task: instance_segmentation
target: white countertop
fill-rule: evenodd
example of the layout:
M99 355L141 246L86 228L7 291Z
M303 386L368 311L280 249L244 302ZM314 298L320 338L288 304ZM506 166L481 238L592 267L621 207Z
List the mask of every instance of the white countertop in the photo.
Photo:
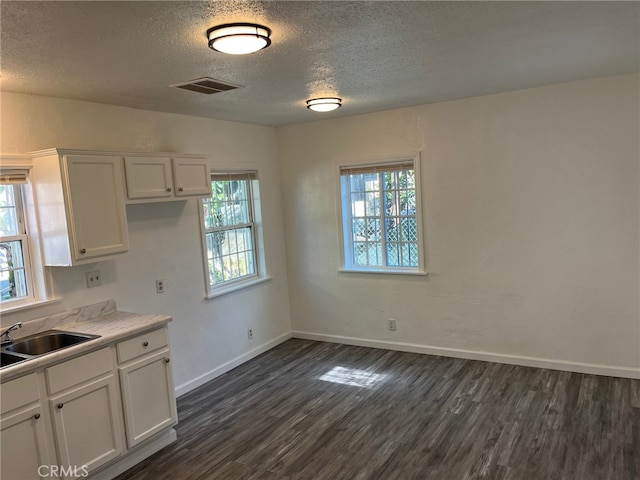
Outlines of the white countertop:
M109 301L56 315L35 320L27 323L23 329L14 331L14 341L32 334L52 329L87 334L100 335L100 337L5 367L0 370L0 378L2 382L40 368L84 354L143 332L154 329L171 321L171 316L156 314L142 314L117 311L115 307L115 302Z

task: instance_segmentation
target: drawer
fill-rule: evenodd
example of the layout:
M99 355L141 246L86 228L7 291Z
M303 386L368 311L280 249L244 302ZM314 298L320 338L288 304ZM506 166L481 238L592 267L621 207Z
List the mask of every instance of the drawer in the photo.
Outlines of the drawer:
M111 353L109 348L103 348L103 349L84 355L46 369L46 374L49 392L53 394L113 371L113 367Z
M31 403L38 402L40 398L37 377L36 373L32 373L11 381L4 383L0 386L0 404L1 406L0 413L4 414L17 408L25 406Z
M117 344L118 363L123 363L140 356L154 351L167 346L168 342L167 328L163 327L152 331L146 332L130 339L124 341Z

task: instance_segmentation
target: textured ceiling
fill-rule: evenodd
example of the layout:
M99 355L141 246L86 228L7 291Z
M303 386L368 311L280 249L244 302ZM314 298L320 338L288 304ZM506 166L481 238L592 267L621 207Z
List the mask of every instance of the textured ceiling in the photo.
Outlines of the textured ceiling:
M358 2L318 1L297 2L215 1L118 1L44 2L3 0L1 4L1 90L77 99L123 106L268 125L281 125L427 103L601 76L638 72L640 59L640 2L434 2L362 1ZM270 48L245 56L227 56L207 47L206 31L210 26L235 21L263 23L273 30ZM207 76L244 86L237 90L211 95L204 95L168 87L173 84ZM341 96L345 106L327 115L306 110L305 100L315 96Z

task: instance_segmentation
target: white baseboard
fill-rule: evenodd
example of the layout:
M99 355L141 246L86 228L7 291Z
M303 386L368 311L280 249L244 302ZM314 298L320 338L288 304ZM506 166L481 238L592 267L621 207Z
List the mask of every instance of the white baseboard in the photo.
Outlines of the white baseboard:
M91 480L109 480L114 478L131 468L171 443L177 441L177 433L175 429L171 428L163 433L157 438L145 444L141 447L131 452L112 465L90 476Z
M175 387L176 398L189 392L215 378L221 375L276 346L281 343L291 338L292 334L289 332L278 337L261 345L256 348L249 351L212 370L201 375L189 381Z
M625 378L640 379L640 368L635 368L583 363L541 358L502 354L496 353L413 344L401 342L374 340L359 338L299 331L293 331L291 337L296 338L368 347L408 352L484 361L532 367L542 368Z

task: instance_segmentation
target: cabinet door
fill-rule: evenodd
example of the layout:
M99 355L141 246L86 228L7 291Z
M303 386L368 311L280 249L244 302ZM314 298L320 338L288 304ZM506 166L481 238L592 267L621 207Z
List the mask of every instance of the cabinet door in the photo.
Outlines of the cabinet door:
M43 476L38 475L38 469L41 465L47 467L53 463L47 444L44 421L40 404L3 418L0 423L1 459L1 471L0 478L5 479L19 479L24 480L41 478L49 473L47 469L42 470Z
M66 156L67 196L69 200L70 234L74 260L78 261L95 259L99 257L128 251L128 237L126 219L122 157L94 156L73 156Z
M120 377L123 397L127 442L130 448L177 422L177 414L172 374L170 363L169 349L165 349L153 355L147 356L124 367L120 367Z
M123 451L122 433L120 428L121 420L117 394L116 380L113 374L49 399L53 418L54 432L62 465L71 470L86 467L87 471L92 471L120 455Z
M199 158L174 158L173 161L175 192L177 197L186 196L211 196L211 184L209 166L208 160L203 157Z
M128 199L159 198L173 197L173 186L171 164L171 158L155 157L125 157L125 168L127 191Z

